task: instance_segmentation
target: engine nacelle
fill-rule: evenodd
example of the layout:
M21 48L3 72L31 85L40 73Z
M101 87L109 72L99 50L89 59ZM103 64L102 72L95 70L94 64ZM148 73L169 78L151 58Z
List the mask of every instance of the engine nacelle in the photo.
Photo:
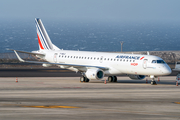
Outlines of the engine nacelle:
M99 80L103 78L104 76L104 72L100 69L88 69L85 74L88 79L93 80Z
M131 79L136 80L141 80L145 78L147 76L143 75L128 75Z

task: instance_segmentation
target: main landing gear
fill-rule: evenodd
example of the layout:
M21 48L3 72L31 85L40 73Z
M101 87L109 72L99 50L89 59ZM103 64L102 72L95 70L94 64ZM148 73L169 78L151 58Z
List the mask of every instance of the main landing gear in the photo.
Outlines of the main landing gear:
M82 76L81 78L80 76L80 82L89 82L89 79L86 77Z
M108 79L109 82L117 82L117 77L115 76L109 76ZM89 82L89 79L86 77L82 76L81 78L80 76L80 82Z
M117 77L115 76L109 76L108 79L109 82L117 82Z

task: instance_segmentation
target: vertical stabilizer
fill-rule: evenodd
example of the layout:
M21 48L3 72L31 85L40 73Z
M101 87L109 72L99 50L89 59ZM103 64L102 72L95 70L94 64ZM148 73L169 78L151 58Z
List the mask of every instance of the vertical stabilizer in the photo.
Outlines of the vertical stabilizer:
M35 17L35 21L37 30L37 35L38 39L39 47L41 50L53 50L53 45L49 37L43 24L41 20L42 19L36 18Z

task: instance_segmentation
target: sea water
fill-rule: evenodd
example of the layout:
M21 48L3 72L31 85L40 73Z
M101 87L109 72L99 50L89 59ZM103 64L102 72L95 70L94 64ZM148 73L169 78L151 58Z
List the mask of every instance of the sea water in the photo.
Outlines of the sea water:
M111 22L105 21L107 22L97 21L75 21L71 20L67 21L63 20L58 21L58 20L54 21L42 20L42 21L53 44L54 44L61 49L68 50L93 51L110 51L114 52L121 51L121 46L120 41L124 41L123 47L123 51L163 51L176 50L180 50L180 24L171 22L133 22ZM20 20L0 20L0 53L10 52L6 49L13 49L27 51L39 50L37 35L34 19L26 21Z

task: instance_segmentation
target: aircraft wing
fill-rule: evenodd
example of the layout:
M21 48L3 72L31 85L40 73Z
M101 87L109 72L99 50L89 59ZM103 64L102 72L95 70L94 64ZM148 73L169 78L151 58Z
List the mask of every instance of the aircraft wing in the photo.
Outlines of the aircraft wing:
M20 51L19 50L7 49L13 51L16 53L15 51L22 53L31 54L32 55L36 55L45 56L45 54L32 52Z
M56 65L60 65L65 66L74 67L78 69L78 67L84 67L88 68L89 67L94 68L98 68L103 70L107 70L110 68L106 67L97 66L85 65L72 64L60 63L56 63L46 62L32 61L26 61L20 58L20 57L17 53L15 49L14 51L16 55L19 60L19 61L28 63L32 63L43 64L47 64Z

